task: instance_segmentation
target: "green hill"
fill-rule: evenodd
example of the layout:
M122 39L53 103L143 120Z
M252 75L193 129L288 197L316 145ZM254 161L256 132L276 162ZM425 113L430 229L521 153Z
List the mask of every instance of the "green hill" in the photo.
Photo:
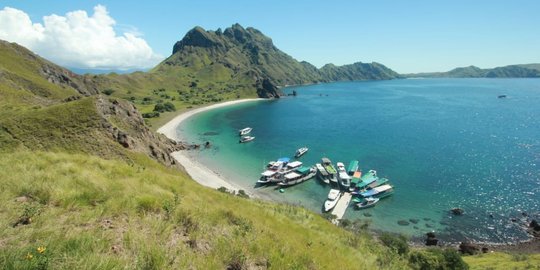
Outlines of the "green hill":
M410 74L403 74L402 76L411 78L414 77L437 78L511 78L536 78L540 77L540 64L527 64L523 65L511 65L502 67L498 67L490 69L482 69L475 66L456 68L447 72L420 73Z
M358 63L342 66L327 65L320 69L306 62L299 62L274 46L272 40L256 29L235 24L223 31L219 29L214 31L196 27L191 30L179 41L174 46L171 55L148 73L138 72L130 74L86 75L87 80L96 82L101 91L108 91L114 96L132 101L142 113L153 113L156 104L169 102L175 106L178 111L200 105L241 98L265 97L278 97L282 94L280 86L336 81L393 79L400 77L397 73L378 63ZM146 114L149 118L147 122L154 127L164 123L176 114L171 112L160 112L159 116L155 114Z

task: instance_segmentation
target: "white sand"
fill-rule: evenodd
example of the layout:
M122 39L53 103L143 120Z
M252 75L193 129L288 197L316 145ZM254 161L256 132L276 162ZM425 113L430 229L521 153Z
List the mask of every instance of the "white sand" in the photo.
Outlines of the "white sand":
M189 157L185 151L178 151L171 153L171 156L177 160L186 170L187 173L196 181L202 185L213 188L225 187L225 188L236 191L242 189L241 187L230 182L197 161ZM179 124L195 114L217 108L231 105L246 102L261 100L264 99L243 99L241 100L229 101L195 109L182 113L158 129L157 132L163 134L169 138L178 141L182 140L176 130ZM254 195L247 193L251 196Z

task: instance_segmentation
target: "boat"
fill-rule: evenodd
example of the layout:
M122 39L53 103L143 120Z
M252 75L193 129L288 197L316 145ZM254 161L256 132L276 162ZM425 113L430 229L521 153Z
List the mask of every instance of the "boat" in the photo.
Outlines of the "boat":
M377 202L379 202L380 199L379 198L367 197L366 199L361 202L357 203L356 206L357 209L364 209L374 207Z
M323 166L329 175L329 180L332 182L337 184L337 172L330 160L331 159L326 158L322 158L321 162Z
M324 204L324 211L327 212L334 208L339 200L339 199L341 196L341 191L337 189L331 189Z
M316 169L313 167L305 167L304 166L297 168L295 171L285 174L282 181L277 184L280 186L289 186L298 184L308 180L314 177L316 173Z
M239 135L242 136L249 134L252 130L252 128L251 127L247 127L239 130Z
M379 198L388 196L392 194L393 192L393 188L391 185L385 184L386 185L379 186L361 193L360 192L360 196L365 197L363 198L370 197L377 197ZM388 191L388 194L384 194L387 193Z
M317 175L320 180L327 184L329 184L330 183L329 176L328 172L325 169L320 163L318 163L315 165L317 169Z
M506 95L502 94L504 95L498 95L498 98L505 98L508 96Z
M273 163L273 167L272 168L267 170L267 171L275 171L275 174L272 175L262 180L262 182L257 181L262 184L265 183L278 183L283 181L284 180L284 176L302 166L303 163L299 161L287 162L291 159L287 158L280 158L279 160ZM271 173L267 172L268 176ZM271 170L274 169L276 170ZM262 174L261 177L263 176Z
M346 173L345 167L343 163L342 162L338 162L336 163L338 170L338 172L344 172Z
M353 176L356 171L358 170L359 166L359 161L357 160L354 160L350 161L347 172L350 176Z
M278 161L273 161L269 162L266 168L269 170L277 171L283 168L287 165L290 160L290 158L284 157L277 160Z
M305 154L309 149L310 148L305 147L301 147L303 148L298 149L295 154L295 158L298 158Z
M260 178L257 182L257 183L262 184L266 184L272 182L272 179L276 176L277 172L278 171L269 170L267 170L262 173Z
M340 185L344 188L347 189L350 187L351 178L348 174L343 163L342 162L338 162L336 163L338 170L338 176Z
M386 178L378 178L378 179L371 183L367 185L366 189L371 189L376 187L381 186L387 183L388 183L389 180Z
M252 141L256 138L252 136L242 136L240 140L239 141L240 143L244 143Z
M361 175L361 171L356 171L353 175L351 181L350 187L350 191L354 191L356 187L360 181Z
M356 186L357 189L364 189L365 187L378 179L377 174L378 173L374 170L369 170L367 174L362 175L362 176L360 179L360 181Z

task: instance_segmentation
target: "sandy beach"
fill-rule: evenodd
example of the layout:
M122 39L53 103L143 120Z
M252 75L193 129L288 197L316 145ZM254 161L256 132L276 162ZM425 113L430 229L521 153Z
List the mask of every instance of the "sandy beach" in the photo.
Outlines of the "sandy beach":
M213 171L197 161L189 157L186 151L178 151L171 154L186 170L186 171L194 180L202 185L213 188L225 187L230 190L236 190L245 189L228 181ZM257 101L265 99L258 98L256 99L244 99L224 102L190 110L179 115L158 129L157 132L163 134L169 138L178 141L182 140L177 132L177 128L183 121L196 114L209 110L226 106L247 102ZM247 193L251 196L255 195Z

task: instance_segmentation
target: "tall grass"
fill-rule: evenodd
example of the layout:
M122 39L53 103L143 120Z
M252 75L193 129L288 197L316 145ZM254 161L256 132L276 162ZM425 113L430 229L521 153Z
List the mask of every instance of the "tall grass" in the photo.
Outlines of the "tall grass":
M360 269L379 267L380 257L387 261L385 268L399 268L402 259L389 253L366 235L354 238L351 233L334 226L318 215L299 207L240 198L199 186L181 172L164 167L143 156L136 157L134 164L77 154L23 151L0 156L0 201L4 206L0 212L0 264L9 269L26 269L31 263L24 257L39 246L46 246L50 269L162 269L169 268L224 269L228 267L257 267L275 269ZM37 206L40 210L29 225L11 226L21 215L27 205ZM14 200L23 195L27 201ZM349 244L352 238L356 239L355 245Z

